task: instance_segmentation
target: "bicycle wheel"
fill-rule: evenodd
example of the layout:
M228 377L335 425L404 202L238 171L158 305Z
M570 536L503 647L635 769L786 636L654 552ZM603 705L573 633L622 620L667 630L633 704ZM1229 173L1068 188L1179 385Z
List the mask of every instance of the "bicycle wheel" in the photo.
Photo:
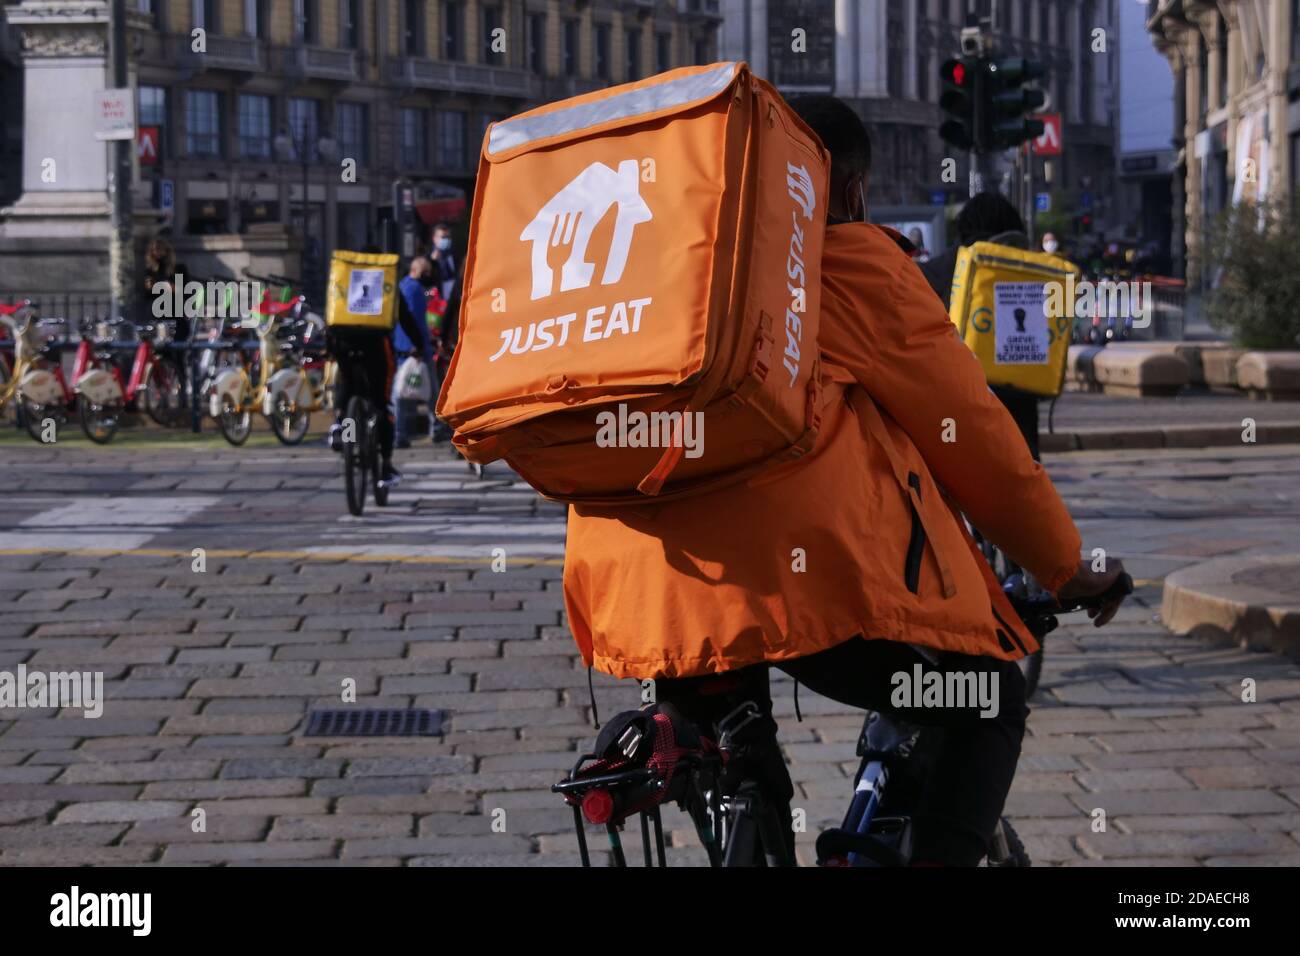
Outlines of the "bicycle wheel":
M364 509L370 459L367 453L369 446L367 435L369 417L367 403L359 396L354 396L349 399L344 420L344 461L345 485L349 511L354 516L362 516Z
M46 419L52 420L54 424L52 438L55 443L58 437L59 419L51 413L48 407L34 403L24 396L20 396L17 408L17 418L33 440L39 443L45 444L44 432Z
M310 426L310 412L302 408L294 409L286 397L281 396L271 414L270 421L274 435L283 445L294 446L302 442Z
M377 423L372 420L367 430L368 446L368 459L371 465L371 476L373 495L377 506L383 507L387 505L390 489L381 485L382 474L378 440L378 430Z
M235 446L240 446L247 440L251 431L251 412L246 409L242 411L238 410L228 398L223 397L220 412L217 417L219 428L224 438L231 444Z
M145 373L145 380L140 393L144 411L157 425L164 427L173 427L178 424L182 414L183 402L183 385L181 373L170 361L157 360L150 364Z
M90 402L83 394L78 401L78 410L82 430L91 441L98 444L107 444L115 437L120 424L120 409L112 405L101 405Z

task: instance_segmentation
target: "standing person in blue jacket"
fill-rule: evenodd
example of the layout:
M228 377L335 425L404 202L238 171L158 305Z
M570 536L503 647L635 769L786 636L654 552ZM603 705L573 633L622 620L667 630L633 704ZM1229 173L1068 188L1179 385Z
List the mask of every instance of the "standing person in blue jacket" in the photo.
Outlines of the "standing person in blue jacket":
M415 355L422 359L431 381L431 395L436 397L438 390L432 347L426 319L426 297L435 280L430 260L420 255L412 260L408 274L399 283L399 291L407 307L416 320L415 325L419 334L419 341L414 342L400 323L393 329L393 347L399 365L408 357ZM391 399L394 410L395 424L394 439L396 448L410 448L410 441L407 434L407 420L415 411L416 402L400 399L402 383L400 375L394 377ZM429 404L429 425L433 421L432 408L435 400L431 397Z

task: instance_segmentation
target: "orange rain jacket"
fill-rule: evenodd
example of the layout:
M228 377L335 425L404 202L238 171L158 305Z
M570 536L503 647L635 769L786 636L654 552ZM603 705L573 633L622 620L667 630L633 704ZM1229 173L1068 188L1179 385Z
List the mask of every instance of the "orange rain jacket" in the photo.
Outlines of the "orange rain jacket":
M917 267L884 228L854 223L828 228L822 264L820 345L825 387L822 431L811 454L719 491L635 509L572 506L569 513L564 585L569 622L585 662L619 678L687 677L810 655L858 635L1014 660L1038 646L1010 608L955 509L1051 590L1057 591L1076 571L1082 540L1044 469L1033 460L1013 420L988 389L978 359L955 337L953 325Z

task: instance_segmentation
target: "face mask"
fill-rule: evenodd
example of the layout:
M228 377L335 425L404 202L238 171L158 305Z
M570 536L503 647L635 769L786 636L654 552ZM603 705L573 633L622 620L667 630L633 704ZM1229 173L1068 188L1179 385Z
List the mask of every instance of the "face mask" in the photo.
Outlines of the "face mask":
M441 237L436 241L435 245L438 250L443 252L451 250L452 242L449 237Z
M1055 253L1059 247L1059 243L1054 240L1048 240L1043 243L1043 250L1049 253Z

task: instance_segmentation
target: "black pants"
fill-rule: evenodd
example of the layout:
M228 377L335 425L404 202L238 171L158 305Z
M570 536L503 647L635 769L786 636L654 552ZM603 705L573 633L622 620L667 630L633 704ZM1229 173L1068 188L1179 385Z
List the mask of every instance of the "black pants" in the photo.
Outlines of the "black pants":
M915 725L945 729L913 814L914 860L952 865L977 865L985 854L1015 774L1028 712L1023 676L1015 663L958 654L944 654L934 665L908 645L890 641L855 638L820 653L775 665L818 694L855 707L891 713ZM769 800L775 803L793 850L793 836L789 824L794 788L778 744L766 664L719 675L656 680L656 700L673 704L681 713L707 731L743 701L754 701L763 715L738 735L747 774L760 782ZM979 708L892 707L895 673L913 674L918 663L923 673L957 671L997 676L997 716L982 716ZM844 803L846 811L851 796L846 780Z
M391 460L394 440L394 422L389 400L396 368L391 340L386 332L365 330L342 332L331 330L329 348L338 363L335 385L335 404L337 420L341 421L347 410L347 402L353 395L362 394L378 409L378 437L381 455L385 462Z

